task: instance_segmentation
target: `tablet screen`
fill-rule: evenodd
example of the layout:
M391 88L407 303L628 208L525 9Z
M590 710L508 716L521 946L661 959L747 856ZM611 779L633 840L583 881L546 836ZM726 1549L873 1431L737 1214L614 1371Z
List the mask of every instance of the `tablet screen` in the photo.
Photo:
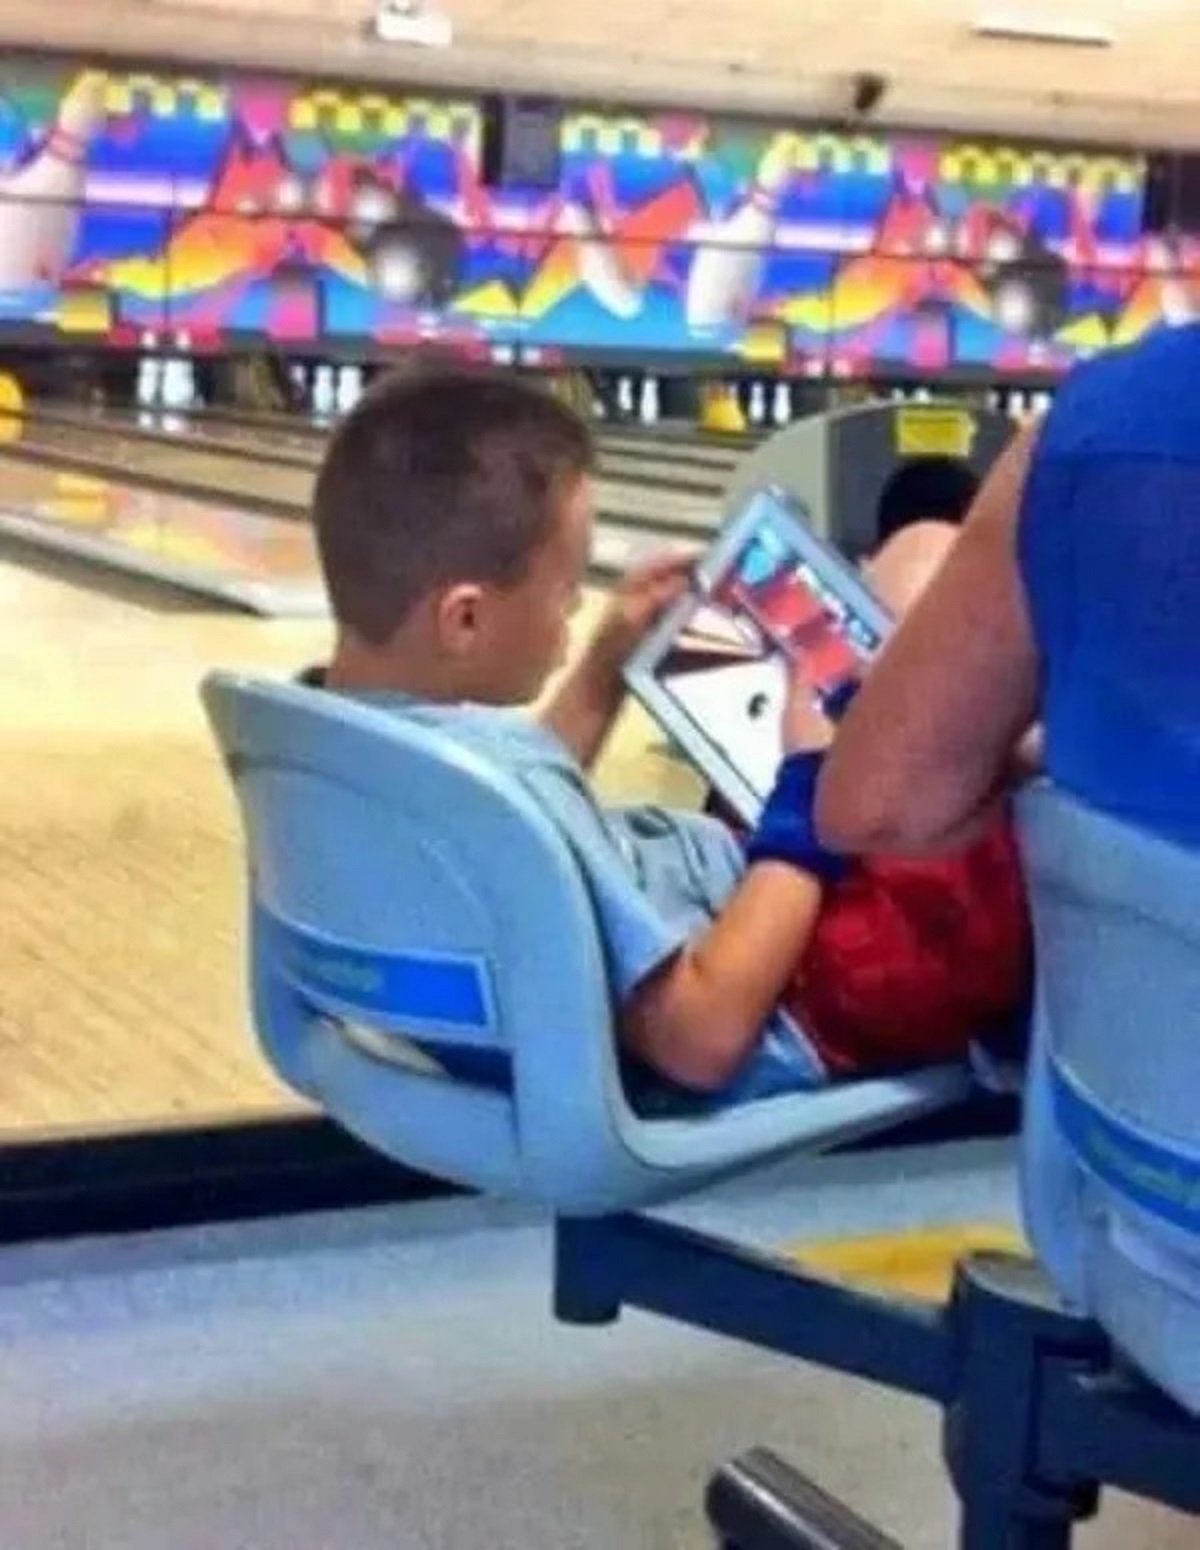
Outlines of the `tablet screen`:
M889 623L846 561L820 544L766 491L756 497L757 519L737 524L741 534L732 551L714 554L712 569L701 568L698 592L678 623L670 647L657 662L655 674L659 690L693 729L741 778L761 803L771 789L782 753L781 724L790 660L799 660L819 702L860 673L861 667L880 647Z

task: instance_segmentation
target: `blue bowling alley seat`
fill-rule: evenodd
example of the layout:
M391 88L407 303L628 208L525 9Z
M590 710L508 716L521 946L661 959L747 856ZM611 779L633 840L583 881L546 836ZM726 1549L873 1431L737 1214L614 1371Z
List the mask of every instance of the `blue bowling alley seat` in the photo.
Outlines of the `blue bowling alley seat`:
M1138 1365L1191 1409L1200 1412L1200 857L1093 813L1043 783L1024 793L1019 807L1023 851L1034 913L1039 969L1036 1024L1026 1103L1023 1187L1027 1225L1040 1259L1069 1303L1095 1317Z
M1087 822L1050 793L1030 794L1022 808L1042 951L1067 953L1042 984L1027 1182L1035 1237L1067 1303L1027 1260L985 1255L963 1262L951 1302L942 1309L866 1294L630 1208L666 1201L791 1150L825 1148L960 1100L972 1087L967 1067L836 1087L689 1118L644 1118L627 1101L614 1042L605 958L584 884L559 833L511 780L434 731L315 689L213 674L203 698L237 795L247 853L253 1018L266 1055L284 1080L371 1147L434 1175L490 1193L533 1200L556 1214L556 1314L571 1323L605 1323L631 1305L925 1397L943 1408L948 1470L963 1503L961 1543L971 1550L1065 1547L1107 1482L1200 1512L1200 1431L1192 1418L1129 1369L1093 1318L1112 1318L1119 1348L1187 1400L1187 1374L1139 1311L1133 1240L1184 1254L1187 1227L1146 1197L1148 1157L1180 1170L1188 1152L1177 1121L1188 1090L1168 1083L1170 1115L1124 1057L1098 1067L1079 1051L1114 997L1128 1002L1112 1025L1132 1029L1145 991L1145 1021L1188 1013L1170 990L1190 985L1183 946L1160 948L1155 990L1120 979L1135 961L1111 940L1127 908L1144 934L1184 935L1135 866L1112 873L1088 860ZM719 1471L710 1486L708 1512L723 1545L744 1550L892 1543L773 1456L757 1451ZM1183 1307L1178 1279L1158 1278L1155 1309ZM1102 977L1107 994L1075 993L1077 975ZM1138 1097L1131 1112L1115 1089L1127 1080ZM1128 1151L1131 1128L1148 1151Z
M322 691L215 676L206 684L205 702L237 791L250 860L254 1019L268 1058L285 1080L371 1147L431 1174L490 1193L530 1199L565 1215L594 1214L671 1198L788 1149L833 1144L939 1107L963 1095L971 1084L965 1070L941 1070L757 1103L699 1120L641 1119L626 1102L617 1060L604 955L583 881L564 840L516 783L436 732Z

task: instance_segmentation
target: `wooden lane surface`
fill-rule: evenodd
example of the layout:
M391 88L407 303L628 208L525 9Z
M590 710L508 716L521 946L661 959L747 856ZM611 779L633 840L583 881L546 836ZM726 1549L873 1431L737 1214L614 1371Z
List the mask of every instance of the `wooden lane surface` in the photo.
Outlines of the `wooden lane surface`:
M169 1120L240 1116L300 1106L276 1084L254 1047L246 1012L242 959L242 883L234 813L195 694L200 675L216 665L284 675L324 653L327 626L210 612L63 561L32 560L19 549L0 547L0 601L7 626L0 641L0 713L5 731L0 765L6 797L0 813L0 1060L0 1138L35 1130L142 1129ZM695 792L688 775L654 749L649 722L630 709L597 776L608 797L686 800ZM592 595L577 622L581 633L594 618L599 599Z
M180 479L204 488L216 499L235 503L248 495L288 504L302 511L309 507L317 464L301 466L249 462L244 455L189 446L185 437L172 442L139 438L110 427L38 425L35 421L19 439L20 444L69 459L71 455L104 459L128 478ZM605 512L623 515L647 525L664 524L706 534L714 530L719 518L719 481L698 491L640 484L635 470L645 471L645 463L630 465L626 459L627 479L596 479L597 505ZM659 473L670 478L675 470L666 465Z

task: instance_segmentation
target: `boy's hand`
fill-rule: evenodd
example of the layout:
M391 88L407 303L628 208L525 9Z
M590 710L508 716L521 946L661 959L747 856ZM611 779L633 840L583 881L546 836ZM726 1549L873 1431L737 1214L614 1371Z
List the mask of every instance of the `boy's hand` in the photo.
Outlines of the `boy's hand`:
M684 592L693 560L685 555L661 558L632 570L614 589L601 621L573 670L568 673L542 717L585 768L589 768L601 748L625 697L622 671L631 653L662 614Z
M606 609L586 650L586 657L591 668L617 682L626 663L647 633L684 593L695 562L695 555L676 554L659 557L631 569L614 587Z
M785 754L814 751L829 747L833 740L834 730L832 724L819 705L801 657L791 664L781 727L781 742Z

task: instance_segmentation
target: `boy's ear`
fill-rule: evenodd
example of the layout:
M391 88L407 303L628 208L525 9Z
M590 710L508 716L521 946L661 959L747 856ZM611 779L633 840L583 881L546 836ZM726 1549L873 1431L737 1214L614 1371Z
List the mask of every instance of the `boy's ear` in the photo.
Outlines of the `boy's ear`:
M482 625L483 590L478 584L465 582L455 584L441 593L434 602L434 620L437 637L444 650L454 655L465 655L477 644Z

